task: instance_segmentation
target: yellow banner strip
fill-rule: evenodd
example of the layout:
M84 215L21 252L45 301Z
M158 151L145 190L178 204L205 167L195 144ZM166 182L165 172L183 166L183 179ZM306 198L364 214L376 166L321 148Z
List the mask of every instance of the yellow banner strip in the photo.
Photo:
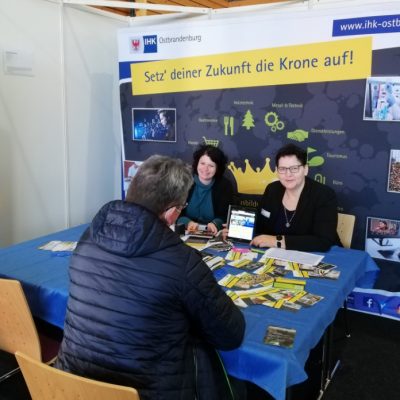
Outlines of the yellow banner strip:
M364 37L354 39L342 40L266 49L261 49L231 53L131 64L132 90L132 95L139 95L233 88L290 84L329 81L364 79L371 75L372 51L372 37Z

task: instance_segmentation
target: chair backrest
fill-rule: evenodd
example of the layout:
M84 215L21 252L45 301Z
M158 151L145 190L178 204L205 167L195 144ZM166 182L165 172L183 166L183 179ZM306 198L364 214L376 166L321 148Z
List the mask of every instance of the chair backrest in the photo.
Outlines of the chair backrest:
M16 352L15 355L22 372L32 398L32 400L65 400L88 399L111 400L140 400L138 392L134 388L106 383L85 378L63 371L57 369L41 362L39 362L20 352Z
M355 216L353 215L348 214L338 213L338 219L337 232L341 241L342 245L346 248L350 248L354 229L355 220Z
M23 352L35 359L41 361L41 347L37 330L28 304L21 285L19 281L8 279L0 279L0 349L10 353L14 353L18 350Z

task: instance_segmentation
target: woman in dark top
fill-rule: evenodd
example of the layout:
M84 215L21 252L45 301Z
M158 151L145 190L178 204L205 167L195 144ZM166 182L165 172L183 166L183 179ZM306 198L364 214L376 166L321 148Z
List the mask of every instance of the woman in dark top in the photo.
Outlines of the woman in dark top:
M302 149L292 144L288 144L279 150L275 158L279 181L274 182L268 185L261 200L256 225L256 235L252 241L252 246L267 247L274 247L307 251L327 251L333 245L341 245L337 232L337 201L335 192L330 188L307 177L308 172L307 153Z
M233 200L234 191L231 182L223 176L226 169L227 161L227 157L219 148L209 145L202 145L194 152L192 165L194 177L194 184L189 193L187 206L183 211L177 222L179 224L185 224L186 228L191 231L199 229L199 225L206 225L207 231L215 235L222 228L222 224L226 222L229 205Z

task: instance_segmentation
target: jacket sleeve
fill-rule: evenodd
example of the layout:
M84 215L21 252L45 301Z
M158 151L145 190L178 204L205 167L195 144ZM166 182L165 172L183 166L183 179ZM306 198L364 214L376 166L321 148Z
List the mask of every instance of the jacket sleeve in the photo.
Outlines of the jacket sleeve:
M194 326L195 332L216 348L222 350L230 350L239 346L243 339L245 328L245 322L242 313L220 287L216 281L212 273L207 266L201 259L198 254L191 255L191 266L188 268L183 290L183 297L184 305Z
M308 216L312 219L310 232L306 234L292 235L285 236L286 248L289 249L294 249L302 251L319 251L324 252L329 250L331 246L340 244L337 233L337 200L335 192L331 189L325 186L325 190L318 195L313 206L313 215Z

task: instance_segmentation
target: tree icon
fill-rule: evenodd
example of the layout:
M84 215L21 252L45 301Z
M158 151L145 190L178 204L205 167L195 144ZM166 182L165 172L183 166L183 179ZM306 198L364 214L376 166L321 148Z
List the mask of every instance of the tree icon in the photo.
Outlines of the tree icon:
M254 121L254 120L253 116L250 110L247 110L247 111L243 119L243 123L242 126L249 130L255 126Z

